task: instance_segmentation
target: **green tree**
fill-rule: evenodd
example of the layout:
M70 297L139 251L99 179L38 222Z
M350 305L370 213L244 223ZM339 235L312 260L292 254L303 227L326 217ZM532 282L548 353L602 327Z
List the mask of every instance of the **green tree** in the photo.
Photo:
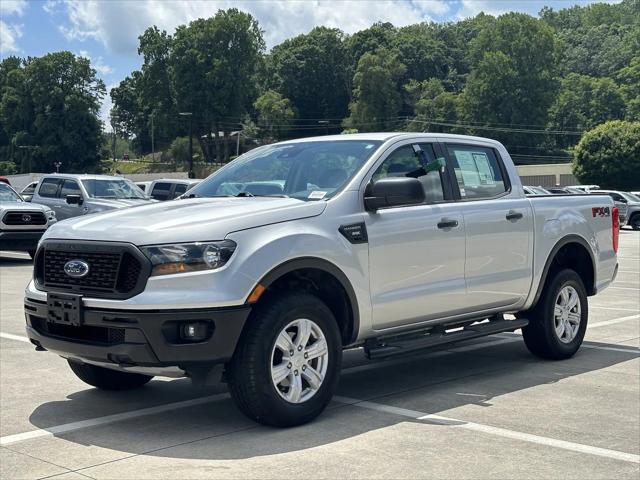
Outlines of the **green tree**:
M640 56L635 56L628 65L617 72L616 79L620 85L620 89L626 106L626 119L632 121L640 121Z
M3 61L0 76L1 81L0 104L0 121L9 153L9 159L20 165L20 171L49 171L54 161L62 161L66 171L94 171L98 169L99 151L102 140L101 125L98 114L102 98L105 93L104 83L98 78L88 59L76 56L69 52L57 52L38 57L31 57L18 63L14 58Z
M637 188L640 181L640 122L629 122L617 120L604 123L585 133L580 140L574 151L573 168L574 173L581 182L587 184L597 184L605 188L611 188L625 190Z
M575 73L571 73L562 79L559 93L549 110L549 125L552 130L570 130L590 129L608 120L623 119L625 112L625 103L620 89L610 78L594 78ZM557 145L562 148L569 147L575 143L573 136L557 136Z
M548 25L527 15L516 13L509 13L486 25L471 44L471 56L474 66L468 78L461 102L461 108L466 122L481 125L499 124L519 128L525 126L543 126L547 120L547 111L553 100L556 89L555 41L553 31ZM540 138L527 133L494 131L491 135L509 144L516 153L519 148L536 145L540 142Z
M446 92L443 81L436 78L432 78L423 82L411 81L404 87L408 94L415 116L406 129L412 131L450 132L457 131L450 126L441 124L454 124L459 121L460 95L453 92Z
M170 56L171 74L173 88L176 93L176 101L179 112L192 112L191 120L194 134L199 141L206 159L212 160L211 142L215 145L217 159L229 160L228 133L236 127L251 104L255 94L255 75L261 53L265 47L262 33L256 20L250 15L235 9L219 10L213 18L195 20L188 25L178 27L173 37L173 45ZM222 131L222 140L218 135Z
M289 100L273 90L268 90L257 99L254 106L258 114L258 124L265 133L268 138L273 139L281 138L285 134L291 123L291 120L295 117L295 113Z
M405 73L406 68L399 60L397 54L386 49L381 49L373 53L366 53L360 58L353 81L354 88L353 101L349 107L350 115L345 121L345 127L356 128L360 131L377 131L397 128L398 124L397 116L402 106L402 97L400 91L399 82Z
M169 148L169 152L172 158L175 163L180 163L184 165L187 165L189 161L189 137L178 137L174 139ZM198 144L193 144L193 152L194 158L202 157L202 152Z
M279 92L291 101L295 110L300 118L312 122L319 120L331 120L344 118L348 110L351 83L349 57L343 34L340 30L323 27L316 27L307 34L288 39L273 48L269 60L273 80L271 88ZM324 127L319 126L317 131L304 130L303 135L324 132Z

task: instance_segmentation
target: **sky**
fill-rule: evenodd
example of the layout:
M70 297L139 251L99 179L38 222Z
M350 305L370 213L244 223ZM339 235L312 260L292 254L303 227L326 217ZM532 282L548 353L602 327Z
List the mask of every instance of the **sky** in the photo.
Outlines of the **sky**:
M558 10L577 4L586 5L594 0L310 0L57 0L0 0L0 59L10 55L25 56L40 56L53 51L67 50L89 58L109 90L142 64L137 52L138 36L152 24L171 33L179 26L197 18L211 16L219 9L235 7L250 13L260 22L268 49L292 36L307 32L316 26L338 27L347 33L359 31L378 21L389 22L399 26L426 21L453 21L474 16L481 12L496 15L509 11L518 11L535 15L546 5ZM107 119L111 104L108 94L103 103L101 118Z

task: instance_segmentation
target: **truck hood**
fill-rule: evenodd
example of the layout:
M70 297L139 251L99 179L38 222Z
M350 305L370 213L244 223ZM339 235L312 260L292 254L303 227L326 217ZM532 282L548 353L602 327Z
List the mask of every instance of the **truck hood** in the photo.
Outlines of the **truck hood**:
M105 210L112 209L123 208L135 206L145 205L151 203L151 200L143 199L120 199L98 198L93 197L87 200L87 203L94 207L100 207Z
M270 224L310 217L320 215L327 204L323 201L305 201L288 198L264 197L253 197L245 198L224 198L197 198L154 203L132 208L114 210L101 213L77 217L59 222L48 230L43 238L113 241L121 241L142 245L203 241L224 239L229 233Z
M4 211L8 210L15 211L41 211L46 212L52 209L48 207L43 205L27 202L12 202L2 201L0 204L0 211Z

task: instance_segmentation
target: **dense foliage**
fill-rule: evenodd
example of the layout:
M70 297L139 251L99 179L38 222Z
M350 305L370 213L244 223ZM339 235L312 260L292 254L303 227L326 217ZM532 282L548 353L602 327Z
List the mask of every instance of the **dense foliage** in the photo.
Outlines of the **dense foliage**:
M634 190L638 188L638 184L640 168L640 122L609 121L585 133L576 147L574 154L574 171L578 179L585 184L597 184L604 188L615 188L623 190Z
M400 130L448 132L489 136L504 142L518 163L567 161L583 133L609 120L640 121L640 0L624 0L617 4L594 4L558 10L543 8L538 18L514 12L496 17L484 14L456 22L415 24L399 28L389 23L377 23L352 35L322 26L287 40L266 52L262 31L253 16L235 9L221 10L214 16L178 27L172 35L151 26L140 37L139 51L144 63L110 92L114 105L111 122L118 136L128 139L139 154L151 152L152 135L156 151L168 149L176 137L185 137L191 132L204 160L228 160L236 145L229 146L232 131L261 136L265 141L347 131ZM103 88L88 65L82 84L84 101L76 102L67 96L42 99L26 78L31 63L49 63L48 57L63 56L72 64L83 65L82 61L62 52L37 59L5 59L0 70L0 89L3 127L0 131L0 149L12 152L1 159L43 158L66 153L95 139L95 113ZM67 109L80 107L93 120L79 122L80 114L63 122L78 122L82 135L66 128L56 135L38 113L59 110L62 101ZM95 162L95 147L77 156L87 171ZM37 145L39 149L17 152L11 145ZM59 141L62 145L51 151L45 142ZM39 91L47 91L52 87L44 82Z
M96 77L96 71L91 67L88 59L76 56L69 52L56 52L37 58L20 59L15 57L9 57L0 62L0 157L5 163L2 171L53 171L53 162L62 162L69 171L91 171L97 168L102 140L101 127L98 116L101 100L105 93L104 83Z

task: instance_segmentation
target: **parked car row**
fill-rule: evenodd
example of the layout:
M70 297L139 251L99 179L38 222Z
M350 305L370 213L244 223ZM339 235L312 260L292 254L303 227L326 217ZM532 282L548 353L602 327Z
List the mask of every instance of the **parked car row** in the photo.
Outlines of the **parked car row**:
M38 241L49 225L59 220L63 220L79 216L162 201L176 199L201 181L193 179L161 179L135 184L130 180L120 176L52 173L30 183L19 193L11 187L8 180L0 182L0 249L35 253Z
M635 230L640 230L640 196L640 192L626 192L622 191L601 189L598 185L585 185L583 186L551 187L531 186L523 186L526 195L530 196L543 195L551 195L598 194L605 194L610 196L613 200L619 212L620 226L628 225Z

